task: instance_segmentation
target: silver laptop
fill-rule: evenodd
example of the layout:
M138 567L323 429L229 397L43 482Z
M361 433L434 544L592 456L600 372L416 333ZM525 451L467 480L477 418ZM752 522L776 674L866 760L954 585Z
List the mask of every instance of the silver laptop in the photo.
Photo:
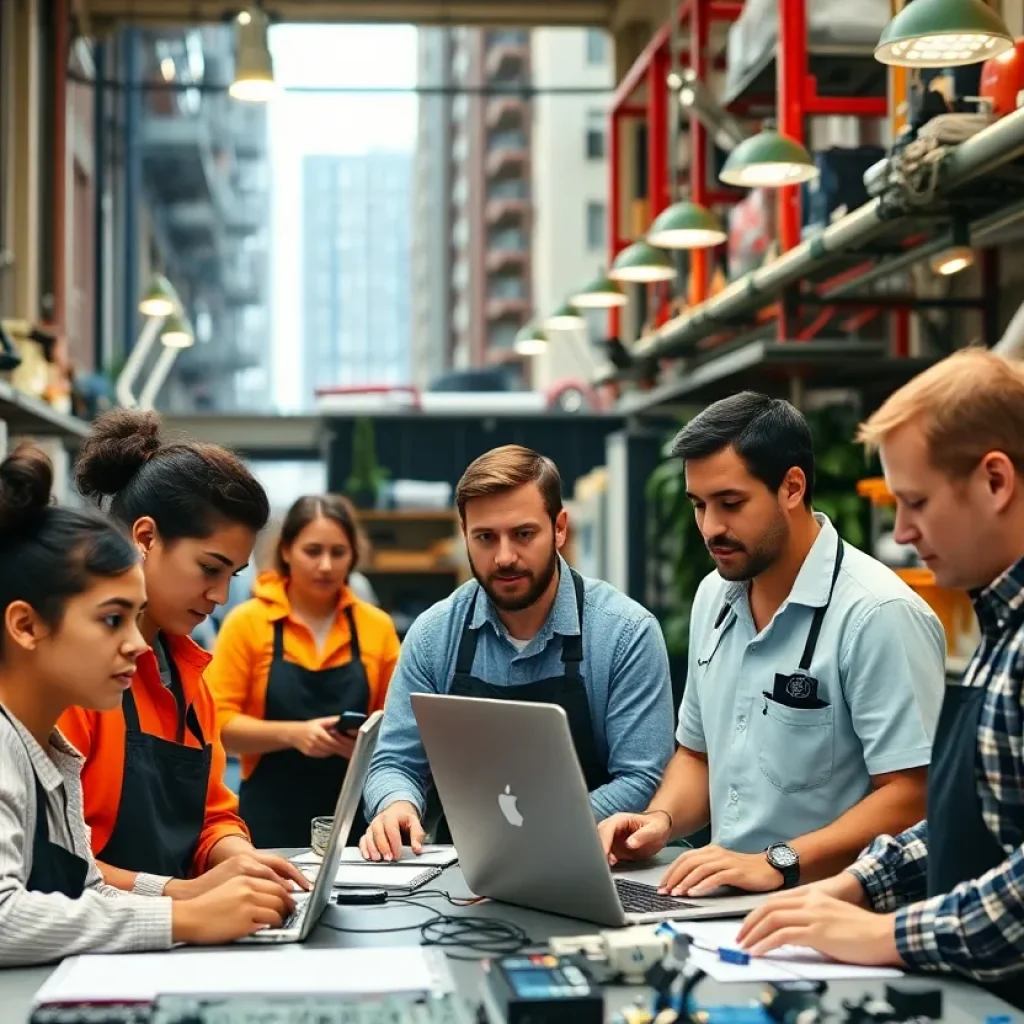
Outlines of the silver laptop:
M251 935L238 939L240 943L276 944L302 942L309 936L330 900L335 879L359 803L380 728L383 711L377 711L368 717L358 731L353 754L337 802L330 839L311 892L295 894L295 909L281 927L263 929Z
M548 704L413 693L411 701L435 783L468 886L477 895L609 926L619 926L668 920L743 916L766 899L762 894L678 899L660 895L655 886L612 875L602 848L584 780L563 708Z

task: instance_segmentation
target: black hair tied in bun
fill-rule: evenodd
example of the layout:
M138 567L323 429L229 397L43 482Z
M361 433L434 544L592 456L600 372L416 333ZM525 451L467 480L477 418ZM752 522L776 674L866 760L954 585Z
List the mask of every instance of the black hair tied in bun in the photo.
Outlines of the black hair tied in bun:
M21 531L40 522L41 514L51 502L53 475L52 466L43 452L31 445L21 445L0 464L0 536Z

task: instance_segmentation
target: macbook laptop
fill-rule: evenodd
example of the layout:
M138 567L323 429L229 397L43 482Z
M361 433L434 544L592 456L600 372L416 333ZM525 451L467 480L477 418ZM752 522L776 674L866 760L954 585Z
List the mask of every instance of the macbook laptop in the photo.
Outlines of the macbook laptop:
M295 895L295 909L281 927L263 929L251 935L238 939L240 943L276 944L302 942L308 938L330 900L335 879L358 807L371 758L376 744L383 712L377 711L368 717L357 733L354 751L337 802L330 839L311 891Z
M609 926L620 926L666 920L743 916L766 899L760 894L677 899L659 894L655 885L613 875L602 848L584 780L563 708L548 704L413 693L411 701L435 783L468 886L477 895Z

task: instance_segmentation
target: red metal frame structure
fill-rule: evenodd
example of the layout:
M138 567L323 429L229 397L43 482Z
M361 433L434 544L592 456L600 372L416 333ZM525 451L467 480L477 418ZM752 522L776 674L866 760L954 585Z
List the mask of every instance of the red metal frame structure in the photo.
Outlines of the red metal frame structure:
M623 157L622 124L627 117L646 120L649 151L647 169L648 221L652 220L672 202L667 148L670 93L667 81L671 68L671 23L662 26L623 78L612 97L609 131L610 189L609 210L609 263L633 240L622 232L623 208L621 161ZM778 130L803 144L807 116L887 117L888 107L885 97L823 97L818 94L816 78L809 72L806 0L780 0L778 49L776 59ZM681 0L677 15L680 28L689 31L689 64L699 80L706 82L709 68L708 43L712 23L735 21L743 9L742 0ZM708 132L693 112L689 124L691 161L689 191L691 200L706 206L735 203L742 194L708 186ZM801 240L800 187L792 186L778 190L778 228L780 252L793 247ZM691 295L697 303L708 297L710 254L707 250L691 251ZM780 340L795 337L785 312L786 303L778 304L778 333ZM609 333L619 334L619 310L610 311ZM646 104L638 105L632 97L646 84Z

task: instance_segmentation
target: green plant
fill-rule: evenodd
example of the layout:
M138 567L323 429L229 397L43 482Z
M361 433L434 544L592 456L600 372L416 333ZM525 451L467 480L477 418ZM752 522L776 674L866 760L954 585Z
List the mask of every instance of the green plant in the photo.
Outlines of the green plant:
M667 458L654 469L646 484L648 568L648 603L659 617L670 655L684 658L688 651L690 613L698 585L715 566L707 551L686 493L684 468L679 461ZM828 516L841 536L852 545L863 548L867 540L867 503L856 494L856 481L878 473L877 462L871 463L854 439L858 416L853 406L828 406L808 414L816 455L815 509Z
M353 425L352 456L351 472L346 481L345 488L346 494L359 504L374 500L380 487L389 475L388 471L377 464L375 432L372 420L366 417L359 417Z

